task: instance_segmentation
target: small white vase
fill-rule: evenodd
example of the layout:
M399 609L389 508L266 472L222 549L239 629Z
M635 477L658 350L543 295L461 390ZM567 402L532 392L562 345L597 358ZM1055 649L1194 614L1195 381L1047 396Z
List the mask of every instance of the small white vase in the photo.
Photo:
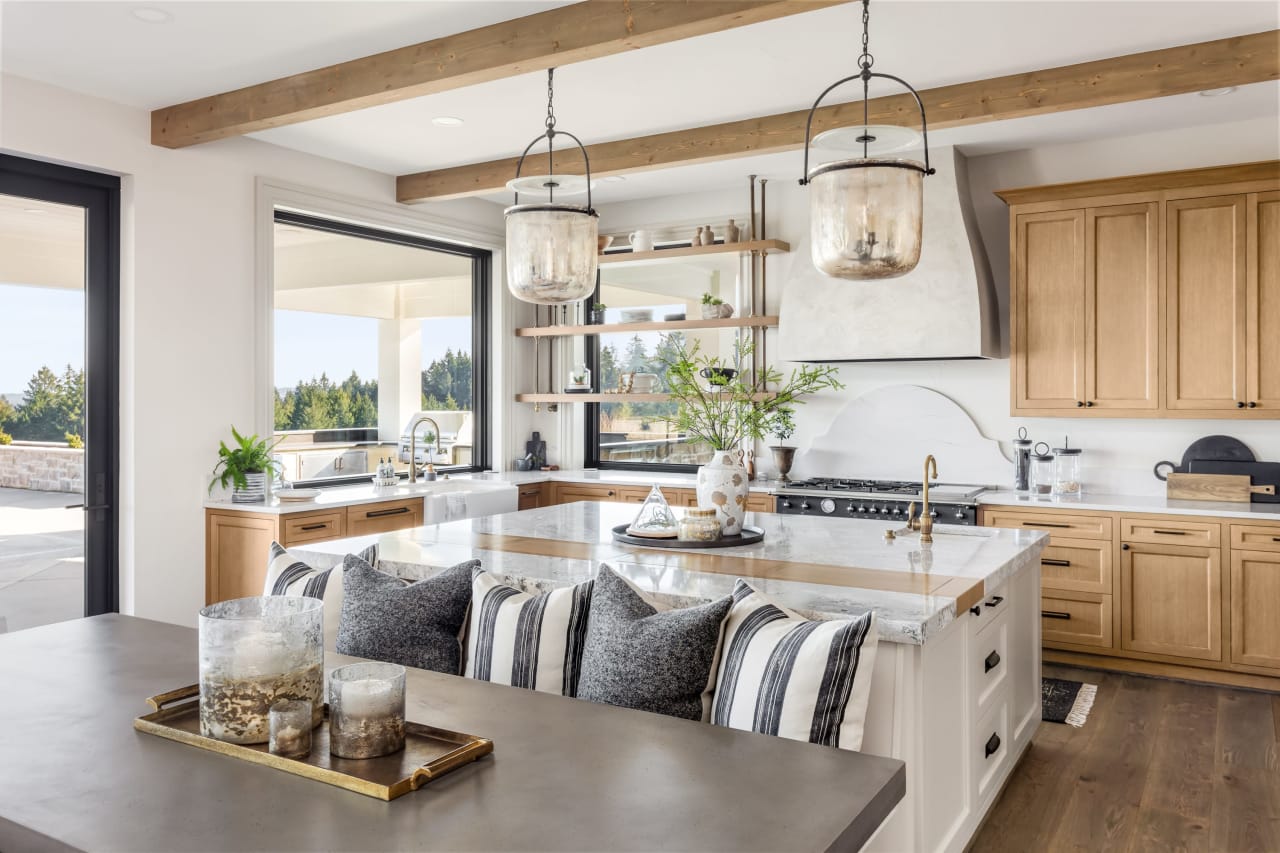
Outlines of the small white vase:
M716 451L712 460L698 469L696 481L697 500L700 508L709 509L714 508L721 523L723 536L741 534L747 510L749 487L747 471L741 462L736 451Z
M234 488L232 495L232 503L257 503L265 501L266 485L266 474L262 472L248 472L244 475L247 482L247 489Z

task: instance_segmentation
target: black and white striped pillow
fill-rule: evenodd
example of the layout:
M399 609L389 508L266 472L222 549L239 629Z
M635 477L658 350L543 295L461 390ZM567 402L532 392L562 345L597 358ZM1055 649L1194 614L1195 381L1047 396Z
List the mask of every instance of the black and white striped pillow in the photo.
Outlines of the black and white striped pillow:
M874 611L853 620L810 621L774 603L740 579L733 592L734 602L728 620L712 710L713 724L854 750L860 749L877 642Z
M478 569L473 574L472 598L465 675L470 678L568 696L576 694L593 585L593 581L534 595L504 584L484 570Z
M324 603L324 630L326 646L332 647L338 629L344 593L343 586L343 573L341 561L327 570L318 570L292 555L274 540L270 547L267 573L263 591L264 595L304 596L321 599ZM377 545L373 544L357 555L376 568L378 554Z

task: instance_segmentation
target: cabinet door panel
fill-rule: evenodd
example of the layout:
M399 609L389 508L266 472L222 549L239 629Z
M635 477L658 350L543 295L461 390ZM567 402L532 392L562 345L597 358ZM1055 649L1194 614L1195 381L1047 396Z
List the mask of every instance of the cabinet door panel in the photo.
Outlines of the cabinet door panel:
M1248 279L1248 401L1280 418L1280 191L1250 195L1248 214L1249 254Z
M1014 279L1016 313L1014 320L1014 409L1077 408L1085 400L1083 379L1084 315L1084 210L1068 211L1019 215L1016 219L1017 234Z
M1167 202L1166 227L1166 270L1168 406L1172 409L1236 411L1245 400L1246 266L1246 201L1243 195L1178 200Z
M1086 211L1085 309L1085 382L1086 406L1108 409L1156 409L1159 404L1158 377L1159 340L1158 317L1159 265L1158 244L1158 204L1152 203L1091 208Z
M237 512L206 512L206 604L237 598L261 595L265 581L271 542L276 535L276 520Z
M1280 554L1263 552L1231 551L1231 663L1268 667L1280 669Z
M1112 590L1112 542L1104 540L1067 539L1054 536L1041 555L1041 569L1042 585L1043 589L1071 590L1110 594Z
M424 509L422 498L396 501L389 501L349 507L346 525L346 536L358 536L389 532L423 525Z
M1121 553L1122 607L1122 649L1179 657L1222 661L1221 582L1221 550L1216 548L1186 548L1127 542Z

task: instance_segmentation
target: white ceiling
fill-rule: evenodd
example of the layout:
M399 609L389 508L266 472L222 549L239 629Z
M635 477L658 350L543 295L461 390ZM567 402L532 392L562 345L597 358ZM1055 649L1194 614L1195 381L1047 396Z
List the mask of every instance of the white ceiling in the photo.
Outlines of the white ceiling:
M542 2L302 2L146 3L173 12L171 24L147 24L131 16L132 3L4 3L1 62L4 70L149 109L560 5ZM855 70L860 8L851 4L564 67L557 72L557 113L561 126L591 143L805 108L828 83ZM1141 0L1012 2L916 0L879 0L872 4L871 44L878 68L924 88L1280 27L1280 5L1270 0L1197 2ZM254 134L271 143L395 174L516 155L543 127L545 75L536 73ZM937 144L962 144L970 153L1278 115L1279 87L1269 82L1221 98L1177 97L938 132ZM793 155L777 155L630 175L625 182L600 185L598 198L602 203L738 183L748 171L785 176L800 169ZM430 123L433 116L460 116L464 126L444 129ZM861 92L853 83L832 100L854 100Z

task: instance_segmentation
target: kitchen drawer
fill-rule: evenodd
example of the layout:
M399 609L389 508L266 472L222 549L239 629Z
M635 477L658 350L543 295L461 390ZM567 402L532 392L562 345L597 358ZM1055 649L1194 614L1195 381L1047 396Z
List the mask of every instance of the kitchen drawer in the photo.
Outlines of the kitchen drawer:
M1054 510L1040 511L1031 511L988 506L984 511L985 526L1024 529L1042 530L1054 537L1061 536L1073 538L1100 539L1110 540L1112 536L1112 519L1108 516L1078 515Z
M747 509L754 512L776 512L776 500L774 496L770 494L761 492L753 492L748 496Z
M598 485L567 483L555 483L556 503L560 504L581 501L618 501L623 500L621 487L604 485Z
M546 496L547 484L542 483L518 485L518 500L517 509L521 511L538 508L546 505Z
M353 506L348 508L346 536L356 536L387 532L419 526L423 523L424 506L421 497L403 500Z
M647 498L651 489L642 487L621 487L617 489L618 493L617 499L627 503L643 503ZM669 504L676 503L673 499L674 489L661 489Z
M1184 546L1207 547L1216 547L1220 546L1221 525L1216 523L1163 520L1153 520L1136 517L1122 517L1121 522L1121 542Z
M286 547L302 543L343 537L345 533L345 523L346 515L344 510L339 509L331 512L302 514L284 516L280 532L281 540L280 544Z
M1084 592L1044 590L1041 596L1041 612L1042 642L1046 644L1055 643L1090 646L1109 649L1114 647L1113 622L1113 600L1111 595Z
M971 735L973 739L971 743L974 801L980 804L989 796L994 795L1003 776L1002 771L1010 760L1012 745L1010 739L1009 704L1006 698L991 707L978 721Z
M1280 526L1240 525L1234 523L1231 527L1231 548L1236 549L1245 549L1257 551L1280 552Z
M970 681L979 716L996 701L1008 695L1006 686L1009 682L1009 668L1008 653L1010 616L1006 610L988 623L970 645Z
M1042 587L1050 589L1080 591L1111 594L1113 579L1112 564L1113 560L1112 543L1104 540L1070 539L1053 536L1041 555L1041 571Z

